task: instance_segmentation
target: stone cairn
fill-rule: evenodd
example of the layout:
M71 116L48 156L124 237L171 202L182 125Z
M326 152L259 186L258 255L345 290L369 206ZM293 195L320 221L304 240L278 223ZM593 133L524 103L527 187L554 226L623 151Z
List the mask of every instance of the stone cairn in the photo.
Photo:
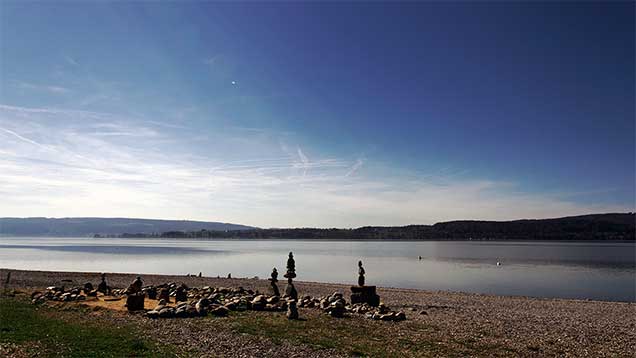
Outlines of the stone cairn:
M135 280L130 284L125 293L127 294L126 305L128 311L135 311L144 310L145 293L141 291L143 287L143 282L140 276L137 276Z
M287 271L284 276L288 281L285 291L285 296L287 299L287 307L288 305L287 318L290 319L298 319L299 317L297 307L298 293L293 283L293 278L297 277L296 276L295 269L295 262L292 251L290 252L288 258L286 267Z
M175 291L175 302L180 302L187 301L187 286L184 284L182 284L178 286Z
M285 296L294 300L298 300L298 293L293 284L293 280L296 276L295 269L295 262L292 251L290 252L288 258L286 267L287 271L284 276L288 281L285 291Z
M162 299L165 303L169 303L170 301L170 292L169 288L164 286L165 287L160 287L159 290L159 294L158 298L161 302Z
M279 289L277 285L278 279L277 280L278 274L277 268L273 268L271 275L269 279L272 293L274 296L280 296L280 294Z
M365 271L362 265L362 261L358 261L358 286L351 286L351 304L361 303L365 303L369 305L374 307L378 307L380 303L380 298L376 291L376 286L365 286Z
M108 285L106 281L106 275L107 274L103 273L101 275L101 281L98 286L97 289L97 291L107 295L111 294L111 289Z
M143 311L145 295L158 298L156 307L146 312L148 318L183 318L212 315L219 317L227 316L231 311L243 311L248 310L278 312L286 312L287 319L299 319L299 308L319 309L329 316L339 318L354 314L361 314L370 319L386 321L400 321L406 319L405 313L401 311L395 312L381 302L374 286L365 286L365 271L360 260L358 264L358 286L352 286L351 303L346 302L343 294L338 292L319 298L305 295L300 300L292 280L296 277L294 256L290 251L287 263L287 271L284 276L288 281L283 300L275 291L273 295L267 295L241 287L235 288L214 287L189 288L183 283L167 283L159 285L143 287L143 282L139 276L125 289L112 289L107 286L104 273L99 287L94 291L91 283L86 283L83 287L79 286L66 291L64 287L52 286L47 288L45 292L32 292L32 303L39 304L48 300L55 301L82 301L94 293L93 300L119 300L123 295L127 296L126 305L129 311ZM274 267L270 279L273 291L276 286L278 273ZM116 297L104 297L97 294L99 292L103 294L102 290ZM170 306L170 297L175 297L176 307Z

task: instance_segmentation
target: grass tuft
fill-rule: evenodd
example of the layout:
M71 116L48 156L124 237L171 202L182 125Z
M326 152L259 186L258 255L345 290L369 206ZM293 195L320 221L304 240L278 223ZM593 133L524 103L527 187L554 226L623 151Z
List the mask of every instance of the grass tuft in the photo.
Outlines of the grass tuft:
M151 342L141 339L133 327L121 327L99 326L87 319L83 320L80 315L75 315L72 319L64 318L63 315L55 314L55 309L33 305L24 299L4 297L0 297L0 343L13 344L23 347L30 356L83 358L132 357L167 357L174 356L169 352L164 351Z

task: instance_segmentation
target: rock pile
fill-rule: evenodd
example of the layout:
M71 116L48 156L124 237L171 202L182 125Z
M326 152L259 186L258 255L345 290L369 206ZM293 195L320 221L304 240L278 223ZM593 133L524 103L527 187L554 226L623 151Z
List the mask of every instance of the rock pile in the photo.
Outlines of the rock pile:
M327 314L333 317L339 318L344 317L346 313L364 314L367 318L371 319L389 321L400 321L406 319L405 313L401 311L392 311L385 305L381 303L377 308L372 306L367 303L358 303L350 304L346 302L342 293L338 292L332 293L334 294L320 298L318 306Z
M178 317L180 318L211 315L222 317L227 315L230 311L243 311L247 310L266 311L285 311L288 303L277 296L270 296L242 288L215 288L205 287L201 289L191 289L187 297L193 298L189 301L181 302L174 308L166 305L166 300L161 300L155 309L147 312L148 317L155 318L165 318Z
M323 310L326 313L333 317L340 318L344 317L346 310L347 303L344 298L343 294L339 292L334 292L332 295L325 297L320 300L320 306Z
M342 292L335 292L330 295L318 298L306 295L296 300L291 297L283 297L265 294L241 287L234 288L224 287L215 287L189 288L183 284L173 283L167 283L161 285L143 287L140 292L134 293L129 290L112 290L113 294L129 298L139 294L141 298L158 295L159 300L156 306L145 314L151 318L177 318L198 317L210 315L221 317L226 316L232 311L244 311L248 310L278 312L286 312L286 316L290 319L298 319L298 308L312 308L319 309L331 317L340 318L352 314L360 314L370 319L386 321L400 321L406 319L405 313L401 311L393 311L384 304L374 307L366 302L358 303L347 302ZM87 287L75 287L67 291L63 287L51 286L44 292L34 292L31 297L33 303L42 303L48 300L57 301L77 301L86 299L86 295L82 294L83 289L91 290ZM172 301L177 303L176 307L169 306L170 297L175 297Z
M86 296L82 292L82 287L74 287L67 291L63 288L65 287L49 286L44 293L37 291L32 293L31 298L33 304L43 303L48 300L55 301L60 301L64 302L85 300Z
M402 311L398 311L398 312L390 310L388 307L381 303L377 309L370 310L365 313L365 317L376 320L391 321L398 321L405 320L407 315Z

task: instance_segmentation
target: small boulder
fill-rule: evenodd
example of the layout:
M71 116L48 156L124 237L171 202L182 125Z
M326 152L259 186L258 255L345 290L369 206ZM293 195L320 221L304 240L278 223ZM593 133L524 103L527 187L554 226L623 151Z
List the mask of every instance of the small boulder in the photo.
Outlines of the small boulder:
M215 308L210 311L210 315L211 314L218 317L224 317L228 315L229 311L229 309L224 306L220 306L216 308Z
M175 313L175 312L174 308L170 307L163 307L159 312L159 317L162 318L169 318L174 317Z
M203 316L207 315L207 309L210 303L208 299L206 298L202 298L197 302L195 306L196 310L199 315Z

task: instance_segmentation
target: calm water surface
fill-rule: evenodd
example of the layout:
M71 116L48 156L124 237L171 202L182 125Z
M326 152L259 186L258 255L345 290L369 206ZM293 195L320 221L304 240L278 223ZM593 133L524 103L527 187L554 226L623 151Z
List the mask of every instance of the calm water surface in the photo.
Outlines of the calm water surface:
M6 238L0 238L0 268L43 270L182 274L202 272L204 276L226 276L229 272L235 277L268 277L273 266L283 274L288 251L295 252L298 280L346 283L357 283L357 260L363 260L367 275L367 284L391 287L414 288L496 294L626 301L636 301L636 243L544 242L390 242L275 240L254 241L250 240L118 239L70 238Z

